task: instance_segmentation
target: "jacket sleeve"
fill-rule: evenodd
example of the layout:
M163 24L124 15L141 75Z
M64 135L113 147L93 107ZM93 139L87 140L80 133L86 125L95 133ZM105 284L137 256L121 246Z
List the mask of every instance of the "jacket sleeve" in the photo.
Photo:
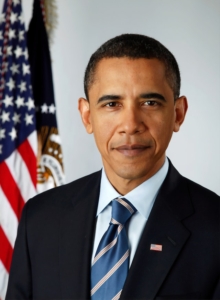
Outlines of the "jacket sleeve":
M13 256L10 270L9 281L6 296L6 300L16 300L20 299L24 300L28 299L32 299L32 284L31 267L29 254L28 250L27 235L27 219L28 201L23 210L21 219L19 224L17 237L16 239Z
M220 277L217 284L218 285L216 285L214 293L212 299L220 299Z

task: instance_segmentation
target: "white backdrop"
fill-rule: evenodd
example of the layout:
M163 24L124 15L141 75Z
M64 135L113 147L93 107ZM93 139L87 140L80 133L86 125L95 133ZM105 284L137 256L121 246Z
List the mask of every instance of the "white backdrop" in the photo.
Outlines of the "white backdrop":
M64 155L64 163L67 182L100 169L102 164L92 136L87 135L82 125L77 109L77 99L84 95L83 88L83 77L85 68L91 54L104 42L110 38L123 33L139 33L148 35L161 41L175 56L179 64L182 76L182 84L181 93L187 96L189 103L189 111L180 132L175 134L169 147L167 154L181 174L220 194L220 58L220 0L214 0L118 0L107 1L100 0L57 0L59 19L58 27L55 33L54 43L51 48L53 63L53 70L59 129L61 135ZM27 25L30 21L32 10L32 0L23 0L23 8ZM4 0L0 0L1 8Z

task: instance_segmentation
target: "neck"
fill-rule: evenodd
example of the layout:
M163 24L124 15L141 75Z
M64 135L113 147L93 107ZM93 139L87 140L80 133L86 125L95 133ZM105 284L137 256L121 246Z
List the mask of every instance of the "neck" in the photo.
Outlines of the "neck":
M103 162L106 175L109 181L115 189L116 191L122 195L126 195L127 194L141 184L152 177L153 176L160 170L163 165L165 161L165 156L159 160L155 165L143 174L135 178L125 178L121 176L112 169L109 165L105 165L104 162Z

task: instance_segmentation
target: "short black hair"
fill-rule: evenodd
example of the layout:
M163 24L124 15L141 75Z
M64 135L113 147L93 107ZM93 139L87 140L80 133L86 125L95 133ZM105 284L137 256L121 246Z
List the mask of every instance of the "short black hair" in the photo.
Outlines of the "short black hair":
M137 59L142 58L151 59L155 58L159 60L164 64L166 72L166 77L168 83L172 89L174 94L174 101L178 98L180 94L180 89L181 79L178 64L175 58L171 52L164 46L158 41L150 37L144 35L136 34L122 34L111 39L106 42L93 53L90 59L86 68L84 79L84 89L87 100L89 100L88 93L89 89L94 81L94 76L97 65L102 59L109 58L122 58L124 57L132 59Z

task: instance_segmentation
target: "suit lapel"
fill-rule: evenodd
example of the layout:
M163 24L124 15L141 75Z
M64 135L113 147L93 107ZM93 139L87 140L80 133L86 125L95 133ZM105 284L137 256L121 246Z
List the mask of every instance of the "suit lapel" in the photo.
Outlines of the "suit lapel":
M93 240L95 228L96 212L99 195L101 172L99 172L94 174L90 180L83 185L81 191L75 196L72 195L70 200L63 214L60 229L60 251L59 255L60 273L62 299L89 299L90 283L91 257L92 254Z
M172 266L180 253L190 235L190 233L180 221L189 216L193 213L193 209L187 190L186 182L170 163L170 166L168 174L161 188L146 225L138 247L128 275L121 297L121 299L136 299L140 298L145 299L154 299ZM162 251L156 251L150 250L150 244L155 244L162 245Z

